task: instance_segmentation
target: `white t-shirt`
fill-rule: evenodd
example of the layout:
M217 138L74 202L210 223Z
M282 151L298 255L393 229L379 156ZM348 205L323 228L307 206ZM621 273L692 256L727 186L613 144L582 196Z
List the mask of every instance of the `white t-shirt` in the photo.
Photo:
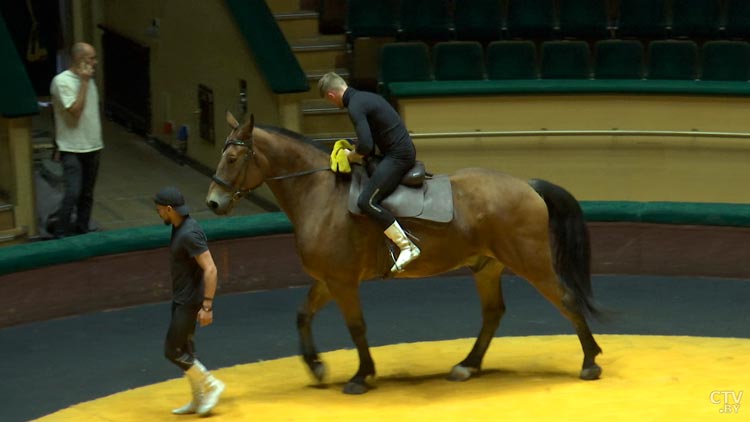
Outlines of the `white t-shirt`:
M77 120L70 112L66 111L76 100L81 81L80 77L70 70L66 70L53 78L50 89L53 101L56 135L56 142L60 151L80 153L90 152L102 149L103 145L99 106L99 98L96 84L90 79L83 111Z

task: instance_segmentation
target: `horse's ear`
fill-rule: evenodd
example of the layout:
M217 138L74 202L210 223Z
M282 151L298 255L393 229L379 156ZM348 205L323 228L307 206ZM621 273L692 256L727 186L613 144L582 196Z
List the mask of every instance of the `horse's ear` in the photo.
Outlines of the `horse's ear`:
M232 129L236 129L239 127L239 123L237 120L229 110L226 111L226 116L227 122L230 126Z
M251 136L254 126L254 115L251 113L247 121L242 126L239 130L239 138L242 139L247 139Z

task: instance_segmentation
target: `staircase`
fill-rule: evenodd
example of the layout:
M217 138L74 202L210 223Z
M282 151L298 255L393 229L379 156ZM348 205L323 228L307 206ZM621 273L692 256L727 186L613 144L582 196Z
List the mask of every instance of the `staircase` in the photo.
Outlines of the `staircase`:
M282 94L282 102L292 107L284 107L285 113L295 113L299 115L282 117L283 121L299 122L297 128L289 127L329 146L338 138L354 138L354 131L346 110L338 108L320 99L317 88L317 82L324 73L334 71L348 80L350 76L345 38L344 34L323 35L318 32L318 12L300 9L301 0L273 0L267 2L277 21L307 77L311 88L308 92L292 94Z
M23 227L16 227L15 222L13 205L8 203L0 196L0 247L23 243L27 240L27 230Z

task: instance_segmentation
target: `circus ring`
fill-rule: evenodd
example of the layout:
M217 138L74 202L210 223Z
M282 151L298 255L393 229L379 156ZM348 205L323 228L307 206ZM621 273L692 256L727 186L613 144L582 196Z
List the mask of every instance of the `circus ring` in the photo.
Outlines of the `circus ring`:
M373 391L362 397L343 396L339 390L356 366L356 353L335 307L327 307L315 321L315 336L330 372L322 387L313 383L298 358L294 316L299 303L309 282L295 257L288 220L277 214L205 222L222 278L222 293L214 326L199 332L200 356L230 385L214 415L215 420L439 420L484 420L490 417L519 420L571 419L661 420L665 419L710 420L746 413L747 367L750 355L747 328L750 322L744 300L750 292L746 247L750 232L744 220L748 210L738 205L647 203L583 203L593 239L595 296L616 315L613 321L591 325L605 352L598 360L605 371L601 380L587 383L576 378L582 354L569 324L523 281L510 274L503 281L508 310L486 359L482 376L461 384L443 380L449 368L465 356L479 323L479 310L470 278L462 271L434 279L372 282L363 285L363 304L379 376L372 381ZM168 316L165 264L167 231L160 226L134 230L105 232L45 243L47 251L24 244L1 256L0 298L3 302L0 341L4 345L2 394L10 420L86 421L187 419L172 417L167 411L186 400L187 385L161 355L161 343ZM653 274L649 276L615 276L603 274Z

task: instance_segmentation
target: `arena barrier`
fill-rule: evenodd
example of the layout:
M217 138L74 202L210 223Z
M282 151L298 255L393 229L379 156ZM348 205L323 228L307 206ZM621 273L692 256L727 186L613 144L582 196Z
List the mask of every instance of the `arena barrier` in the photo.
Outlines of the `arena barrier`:
M168 254L170 227L161 225L99 232L56 240L0 248L0 327L114 308L168 300L170 293ZM750 204L593 201L581 201L592 237L592 272L600 274L653 274L750 278ZM304 272L296 253L291 224L282 212L221 218L202 221L219 273L220 294L309 285L311 279Z

